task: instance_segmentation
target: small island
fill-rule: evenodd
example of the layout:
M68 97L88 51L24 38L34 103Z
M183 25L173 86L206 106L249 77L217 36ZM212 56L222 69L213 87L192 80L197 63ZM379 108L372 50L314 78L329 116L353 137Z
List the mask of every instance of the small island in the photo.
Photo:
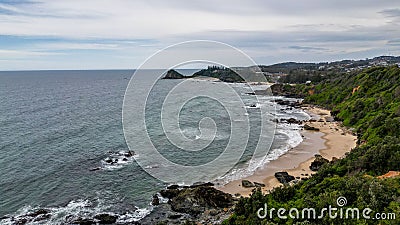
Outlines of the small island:
M254 80L252 79L247 79L249 78L253 78L255 74L251 71L247 69L241 71L240 75L233 69L225 67L215 66L210 66L206 68L208 69L203 69L199 71L194 73L190 76L185 76L173 69L169 70L168 71L162 79L177 79L194 78L203 77L216 78L220 80L221 81L231 83L241 83L245 82L245 79L241 76L246 76L246 80ZM262 77L257 81L261 81L263 80L261 79L266 77Z

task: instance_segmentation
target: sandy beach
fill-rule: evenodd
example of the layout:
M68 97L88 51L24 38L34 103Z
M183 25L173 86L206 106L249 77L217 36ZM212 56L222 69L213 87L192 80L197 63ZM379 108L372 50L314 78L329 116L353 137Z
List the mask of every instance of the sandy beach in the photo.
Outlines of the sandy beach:
M311 171L309 167L315 158L314 155L319 154L323 157L329 160L333 158L340 158L356 146L356 136L353 135L338 123L333 121L329 110L327 110L313 106L303 106L302 108L310 115L315 122L307 122L303 123L321 129L317 131L302 130L303 141L297 146L293 148L275 160L268 163L262 168L257 169L254 174L248 177L230 182L217 188L223 191L234 195L239 194L243 196L249 196L253 188L245 188L241 186L242 180L248 180L252 182L256 182L266 184L262 189L264 193L269 191L276 187L282 185L274 176L275 172L286 171L298 180L304 177L308 177L315 172Z

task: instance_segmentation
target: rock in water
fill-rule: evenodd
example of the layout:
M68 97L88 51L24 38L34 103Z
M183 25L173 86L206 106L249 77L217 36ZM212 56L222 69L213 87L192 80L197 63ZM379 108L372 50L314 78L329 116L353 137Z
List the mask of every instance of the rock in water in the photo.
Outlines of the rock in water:
M105 213L103 214L99 214L94 217L95 219L99 220L99 223L102 224L112 224L116 222L118 217L117 216Z
M278 180L280 183L284 184L288 184L290 181L295 180L295 177L290 175L286 172L277 172L276 171L275 176Z
M152 199L152 203L150 203L154 206L161 204L160 203L160 201L157 194L155 195L154 195Z

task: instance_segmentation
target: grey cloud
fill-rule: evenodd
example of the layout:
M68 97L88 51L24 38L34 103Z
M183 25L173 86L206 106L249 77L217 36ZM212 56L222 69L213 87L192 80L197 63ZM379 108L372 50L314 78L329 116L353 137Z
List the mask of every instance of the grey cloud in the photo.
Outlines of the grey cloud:
M394 8L396 9L387 9L380 11L380 13L388 17L400 17L400 9L398 8Z
M325 48L317 47L304 46L300 46L294 45L296 46L289 46L288 48L292 49L301 50L305 52L314 51L325 51L329 49Z

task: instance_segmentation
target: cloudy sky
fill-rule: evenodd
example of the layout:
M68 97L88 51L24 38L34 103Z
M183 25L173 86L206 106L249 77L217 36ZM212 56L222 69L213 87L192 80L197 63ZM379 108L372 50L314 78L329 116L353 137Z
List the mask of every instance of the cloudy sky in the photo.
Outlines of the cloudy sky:
M98 0L94 1L70 0L61 1L47 0L0 0L0 70L53 69L102 69L135 68L153 53L175 43L191 40L215 40L235 46L245 52L259 64L268 64L286 61L312 62L345 59L358 59L383 55L400 55L400 0L337 0L333 1L313 0L278 0L220 1L204 0L200 1L156 0Z

